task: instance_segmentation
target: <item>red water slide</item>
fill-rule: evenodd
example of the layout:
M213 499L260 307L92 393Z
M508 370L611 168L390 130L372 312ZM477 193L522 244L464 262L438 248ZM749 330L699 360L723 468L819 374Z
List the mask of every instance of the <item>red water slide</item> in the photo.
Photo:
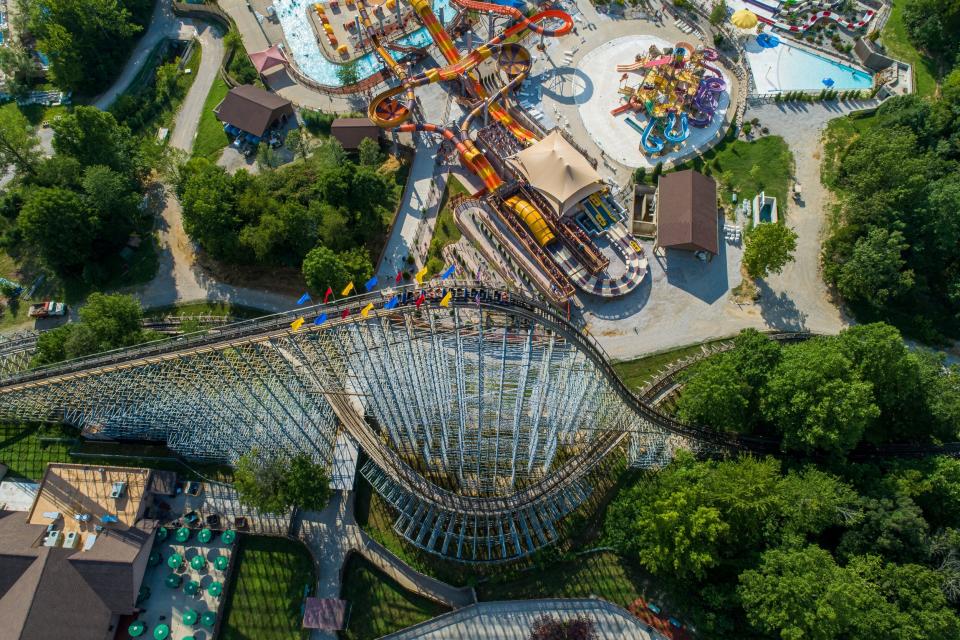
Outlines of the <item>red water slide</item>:
M528 19L522 12L515 8L476 0L453 0L454 3L466 9L489 13L495 13L509 17L518 22L503 34L505 38L522 29L528 29L536 33L549 37L559 37L567 34L572 30L574 23L572 17L564 11L553 9L543 11ZM562 21L563 25L555 29L549 29L538 24L548 19L554 19Z

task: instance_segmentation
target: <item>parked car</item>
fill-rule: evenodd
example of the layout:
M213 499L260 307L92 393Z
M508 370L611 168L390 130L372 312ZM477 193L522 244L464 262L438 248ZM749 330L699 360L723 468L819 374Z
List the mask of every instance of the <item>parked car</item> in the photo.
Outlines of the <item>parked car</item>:
M28 316L34 318L42 318L60 316L64 316L67 311L67 306L64 302L47 301L40 303L34 304L29 307Z

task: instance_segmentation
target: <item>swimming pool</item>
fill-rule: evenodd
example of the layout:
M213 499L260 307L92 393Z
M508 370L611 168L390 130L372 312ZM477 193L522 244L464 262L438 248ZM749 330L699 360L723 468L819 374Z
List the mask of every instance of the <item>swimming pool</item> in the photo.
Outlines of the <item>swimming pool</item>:
M275 0L274 5L289 48L289 52L302 72L312 79L322 84L333 86L342 86L336 72L340 65L329 61L320 50L307 14L307 9L315 0ZM382 62L376 54L372 52L364 55L357 59L357 71L360 78L368 77L383 68ZM400 44L414 46L426 46L430 41L430 35L424 27L396 41ZM442 9L444 21L448 24L456 16L456 10L451 7L450 0L433 0L432 5L434 12L438 14Z
M789 44L780 38L780 45L770 48L761 47L756 41L755 37L751 37L746 44L747 57L750 65L756 92L760 94L779 93L789 91L815 91L825 88L824 79L833 79L832 89L839 90L872 89L874 80L870 73L835 61Z

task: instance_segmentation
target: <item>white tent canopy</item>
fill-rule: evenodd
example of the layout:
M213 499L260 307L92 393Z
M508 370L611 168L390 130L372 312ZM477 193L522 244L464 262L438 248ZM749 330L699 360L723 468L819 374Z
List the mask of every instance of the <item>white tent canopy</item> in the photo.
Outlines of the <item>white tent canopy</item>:
M582 154L576 149L560 134L559 130L554 130L544 138L517 154L513 159L513 165L526 179L530 185L546 197L559 215L564 213L586 197L604 188L601 177Z

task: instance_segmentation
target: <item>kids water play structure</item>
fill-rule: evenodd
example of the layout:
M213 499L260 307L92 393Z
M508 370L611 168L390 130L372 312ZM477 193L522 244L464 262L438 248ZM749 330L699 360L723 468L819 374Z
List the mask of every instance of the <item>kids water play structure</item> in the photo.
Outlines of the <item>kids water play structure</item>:
M630 116L625 119L626 124L641 134L641 147L646 154L652 155L662 152L668 144L682 144L690 135L689 126L706 127L711 123L717 110L719 96L727 86L719 70L710 64L719 57L715 49L701 47L695 48L687 42L679 42L673 48L661 49L652 44L645 54L638 54L632 63L617 65L616 71L622 73L620 93L625 101L610 112L615 116L628 112L646 115L646 125L642 126ZM640 84L630 84L630 72L640 73Z
M368 38L399 83L374 97L368 105L368 117L379 126L398 133L426 132L442 136L456 150L463 165L481 179L484 189L471 202L483 224L490 224L489 237L512 236L501 244L505 251L523 251L524 256L511 256L508 261L522 265L536 265L536 273L527 272L541 293L558 305L565 305L577 287L588 293L607 297L625 294L641 283L647 268L639 245L620 224L623 214L607 194L605 185L593 166L556 131L547 134L512 101L512 92L526 79L531 67L531 53L519 43L528 32L545 37L562 37L573 29L573 19L565 12L551 8L528 17L514 7L473 0L452 0L465 10L496 14L509 19L506 28L469 52L462 55L433 11L430 0L411 0L411 6L437 46L446 64L411 74L394 60L368 16L363 0L355 0ZM415 100L415 89L433 83L447 83L459 102L467 108L467 114L457 126L425 122ZM609 272L610 260L600 248L606 245L622 264ZM470 125L481 124L474 134Z

